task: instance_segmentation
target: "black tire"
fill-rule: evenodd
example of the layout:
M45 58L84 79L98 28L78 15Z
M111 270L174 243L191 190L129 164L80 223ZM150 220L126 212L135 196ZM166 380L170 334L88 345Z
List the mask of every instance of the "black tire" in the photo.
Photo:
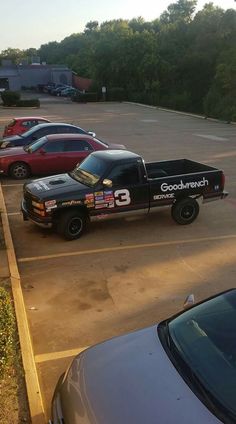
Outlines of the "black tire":
M59 234L63 236L66 240L73 240L77 239L81 236L85 229L87 222L86 216L85 215L82 211L74 209L75 210L69 210L64 213L61 214L57 227L57 230Z
M199 205L197 201L195 199L191 198L186 198L181 200L180 200L173 204L171 212L173 218L175 222L181 225L185 225L190 224L196 219L199 213Z
M30 175L30 169L28 165L26 163L22 162L15 162L15 163L11 165L9 172L11 177L12 177L19 180L28 178Z

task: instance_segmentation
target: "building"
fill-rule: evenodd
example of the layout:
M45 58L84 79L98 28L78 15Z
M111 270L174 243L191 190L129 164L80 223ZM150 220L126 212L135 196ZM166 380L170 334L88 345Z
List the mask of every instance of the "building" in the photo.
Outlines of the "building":
M37 63L13 65L11 61L3 60L0 69L0 88L3 88L15 91L21 90L23 88L36 88L41 85L45 85L49 83L72 85L72 71L65 65L50 65Z

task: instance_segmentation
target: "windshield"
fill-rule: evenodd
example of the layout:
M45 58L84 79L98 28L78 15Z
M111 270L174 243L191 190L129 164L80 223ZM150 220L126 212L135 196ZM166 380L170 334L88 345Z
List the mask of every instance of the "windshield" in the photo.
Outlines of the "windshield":
M24 150L29 153L33 153L34 152L43 146L47 140L47 139L45 136L41 138L36 141L33 141L33 142L29 144L24 146Z
M79 165L69 174L78 181L81 182L86 185L91 186L95 186L100 179L101 179L105 172L107 168L107 166L106 162L91 155L90 155Z
M236 306L236 291L231 291L192 308L166 324L168 327L169 345L173 347L181 359L192 372L191 378L193 386L198 381L204 389L205 397L212 400L206 403L212 410L212 402L216 408L215 413L217 416L217 411L224 415L224 422L227 423L235 422L236 416Z
M105 146L108 147L109 145L109 144L97 138L94 138L94 139L97 143L103 145L101 146Z

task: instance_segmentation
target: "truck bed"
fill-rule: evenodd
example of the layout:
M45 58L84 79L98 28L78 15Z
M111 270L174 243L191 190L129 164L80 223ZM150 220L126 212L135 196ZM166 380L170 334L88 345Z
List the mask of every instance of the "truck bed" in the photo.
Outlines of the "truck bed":
M149 179L154 179L169 176L182 175L191 174L209 171L214 171L217 169L210 166L186 159L180 159L176 160L168 161L155 162L151 162L145 163L147 174Z

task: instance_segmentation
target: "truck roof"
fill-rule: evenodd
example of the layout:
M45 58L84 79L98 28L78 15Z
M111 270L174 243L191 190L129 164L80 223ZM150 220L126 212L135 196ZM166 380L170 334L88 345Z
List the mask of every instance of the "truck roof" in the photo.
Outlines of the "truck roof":
M99 158L108 162L115 162L133 161L131 160L137 161L137 159L141 159L141 157L137 154L127 150L115 150L113 149L111 150L107 149L109 150L97 151L92 153L93 156Z

